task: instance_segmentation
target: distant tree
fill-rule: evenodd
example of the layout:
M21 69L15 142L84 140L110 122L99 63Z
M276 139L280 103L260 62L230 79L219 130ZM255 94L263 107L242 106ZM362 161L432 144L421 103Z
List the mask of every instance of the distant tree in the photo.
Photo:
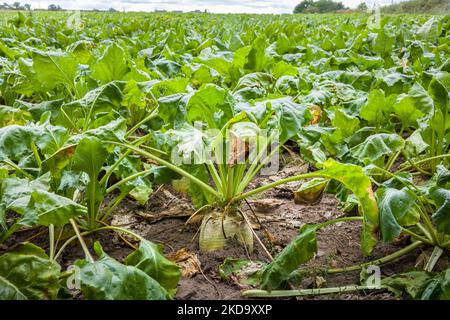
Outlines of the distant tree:
M306 9L310 8L313 4L313 1L311 0L305 0L301 2L295 7L293 12L296 13L305 13Z
M20 10L20 2L14 2L12 6L13 8L18 10L19 8Z
M30 4L26 4L23 6L25 10L30 11L31 9L31 5Z
M109 8L109 10L107 11L112 12L117 12L117 10L113 8Z
M450 4L449 0L410 0L408 1L403 1L396 4L392 4L388 6L383 6L381 9L382 12L389 13L410 13L435 14L437 13L442 14L446 14L450 13Z
M321 0L315 1L309 0L305 0L300 3L294 8L294 13L321 13L334 12L340 10L347 9L341 2L335 2L331 0Z
M304 13L313 14L320 13L319 8L315 7L316 6L312 6L307 8L306 8L304 12Z
M63 9L58 5L52 4L51 4L48 6L48 10L51 11L59 11Z
M345 6L341 3L343 2L335 2L331 0L320 0L314 3L314 5L318 8L320 13L332 12L345 9Z
M363 12L367 12L368 8L367 4L364 2L363 2L359 4L357 8L357 11Z

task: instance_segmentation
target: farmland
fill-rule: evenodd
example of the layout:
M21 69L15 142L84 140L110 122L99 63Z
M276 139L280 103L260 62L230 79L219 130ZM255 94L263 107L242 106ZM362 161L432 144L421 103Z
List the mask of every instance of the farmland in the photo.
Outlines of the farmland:
M0 299L146 299L232 299L294 297L301 299L450 299L450 280L450 19L448 15L390 15L338 14L316 15L238 15L147 13L2 12L0 22Z

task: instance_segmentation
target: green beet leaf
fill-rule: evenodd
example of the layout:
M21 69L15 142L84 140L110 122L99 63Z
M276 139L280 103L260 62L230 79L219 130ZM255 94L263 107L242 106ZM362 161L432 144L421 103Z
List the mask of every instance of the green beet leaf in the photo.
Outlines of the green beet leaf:
M417 199L416 195L410 190L406 188L399 190L392 188L379 188L376 193L377 200L379 209L381 234L383 241L390 242L396 237L400 235L402 226L412 226L418 223L420 219L420 215L415 206Z
M357 159L367 165L372 163L379 164L379 161L384 159L387 156L391 156L400 151L404 148L405 144L404 140L400 136L396 134L377 134L370 136L362 143L350 149L350 152L355 159Z
M372 188L372 184L369 178L364 173L363 169L358 166L350 164L342 164L330 159L323 163L323 170L319 171L320 176L327 178L336 180L342 183L345 187L353 192L359 200L361 213L364 219L361 240L362 251L365 255L369 255L372 251L378 239L379 219L379 213L377 203Z
M85 298L91 300L165 300L167 297L167 292L159 283L148 275L143 271L134 266L124 265L110 257L104 252L100 244L96 241L94 248L99 258L96 262L92 262L85 260L78 260L75 264L79 269L79 278L82 292Z
M36 73L37 79L45 89L50 90L61 84L67 85L71 89L74 85L74 81L77 71L78 61L71 53L53 52L46 52L35 50L33 48L32 54L33 64L33 68Z
M275 289L279 288L282 283L289 279L293 271L297 269L299 265L308 261L313 257L317 250L316 233L317 225L306 225L301 230L299 236L295 239L277 255L273 261L264 268L261 277L261 287L269 291Z
M21 300L52 299L56 299L60 287L59 283L60 267L55 261L49 260L49 257L45 254L44 250L30 243L26 243L16 250L0 256L0 300Z
M158 282L161 286L165 288L172 297L176 292L176 288L181 276L181 272L179 267L176 264L165 258L162 252L162 247L155 244L149 241L141 241L138 249L125 258L125 265L134 266L141 270Z
M108 83L115 80L122 80L129 71L127 64L127 62L123 48L114 43L107 47L103 54L92 67L92 77L97 80L100 80L103 84Z
M430 196L434 201L437 207L436 212L432 216L433 221L437 224L437 230L446 234L450 236L450 190L445 189L437 187L435 187L430 190Z
M56 226L61 227L68 223L70 219L79 216L85 215L87 211L85 207L80 205L65 197L60 196L53 193L42 190L36 190L31 193L29 202L23 218L18 223L22 225L33 226L37 225L48 226L52 224Z

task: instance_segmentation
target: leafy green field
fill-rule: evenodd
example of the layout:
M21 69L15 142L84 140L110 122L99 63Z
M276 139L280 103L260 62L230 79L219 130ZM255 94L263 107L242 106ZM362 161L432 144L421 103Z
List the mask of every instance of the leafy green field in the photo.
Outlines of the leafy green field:
M184 268L164 256L164 248L125 226L111 225L111 218L121 213L117 209L126 201L152 206L152 195L165 185L189 196L196 210L185 224L200 220L198 250L204 253L225 249L233 238L249 253L255 246L267 254L268 261L248 274L248 261L227 259L219 272L224 279L238 276L246 290L242 296L267 297L329 293L367 289L368 267L393 261L420 248L430 249L424 268L383 278L378 289L387 290L396 296L417 299L450 299L450 269L434 267L439 259L447 255L450 247L450 58L450 16L401 15L376 17L363 15L261 15L57 13L8 13L0 13L0 262L0 299L173 299ZM304 183L293 195L297 204L319 204L324 193L336 195L343 216L316 224L303 224L296 238L281 251L268 246L271 237L253 231L258 219L242 209L253 199L288 182ZM364 264L338 269L323 264L323 275L361 270L361 283L337 288L301 289L301 281L310 271L302 267L317 253L317 232L331 225L356 221L360 226L360 255L366 257ZM266 166L287 150L309 164L309 170L256 185L254 180L265 175ZM109 255L98 235L113 232L135 249L123 259ZM370 257L379 243L392 243L406 238L400 250L373 262ZM60 258L74 248L81 248L84 255L70 261ZM268 174L273 178L281 168L275 168Z

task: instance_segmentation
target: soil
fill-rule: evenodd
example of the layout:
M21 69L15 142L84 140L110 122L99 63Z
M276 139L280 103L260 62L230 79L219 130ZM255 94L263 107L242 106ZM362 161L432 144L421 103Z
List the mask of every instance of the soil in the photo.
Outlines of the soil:
M229 257L269 262L269 257L260 245L255 241L253 252L248 253L245 247L232 241L224 250L207 253L199 252L198 237L199 223L186 224L188 216L196 211L188 197L175 191L169 186L163 186L153 193L146 206L142 206L131 199L125 199L117 209L110 223L130 229L151 241L164 245L165 253L172 257L179 249L184 249L200 262L194 264L193 275L183 277L179 283L176 299L219 299L223 300L244 299L241 293L242 287L233 281L220 279L219 266ZM298 188L299 183L292 183L269 191L249 200L254 212L249 207L247 203L242 203L242 209L251 220L257 234L271 253L275 255L294 239L302 225L318 223L345 215L338 208L338 203L334 196L325 194L321 202L316 205L295 205L292 192ZM393 244L379 243L370 258L363 257L360 250L360 237L361 227L359 222L347 222L329 226L318 231L318 253L304 268L336 268L355 265L380 258L398 250L408 244L409 238L401 238ZM104 232L85 238L89 245L96 240L100 240L106 252L120 261L133 250L130 245L136 244L133 239L127 236L120 237L114 232ZM320 280L322 287L329 287L359 284L359 272L350 272L303 279L302 288L312 288ZM413 252L391 263L381 266L382 276L388 276L413 269L416 264L421 262L424 252L430 254L432 249L418 249ZM296 299L332 299L349 300L396 299L388 291L373 291L327 295L300 297ZM0 254L15 247L21 242L30 239L44 248L48 247L46 229L16 233L4 246L0 247ZM249 188L254 188L278 179L307 171L309 167L298 160L290 160L279 173L273 176L258 177ZM62 266L68 266L75 260L84 257L81 249L75 241L74 245L67 247L59 259ZM450 262L449 252L445 252L435 270L444 269ZM254 217L255 213L261 225ZM271 235L269 242L267 232Z

